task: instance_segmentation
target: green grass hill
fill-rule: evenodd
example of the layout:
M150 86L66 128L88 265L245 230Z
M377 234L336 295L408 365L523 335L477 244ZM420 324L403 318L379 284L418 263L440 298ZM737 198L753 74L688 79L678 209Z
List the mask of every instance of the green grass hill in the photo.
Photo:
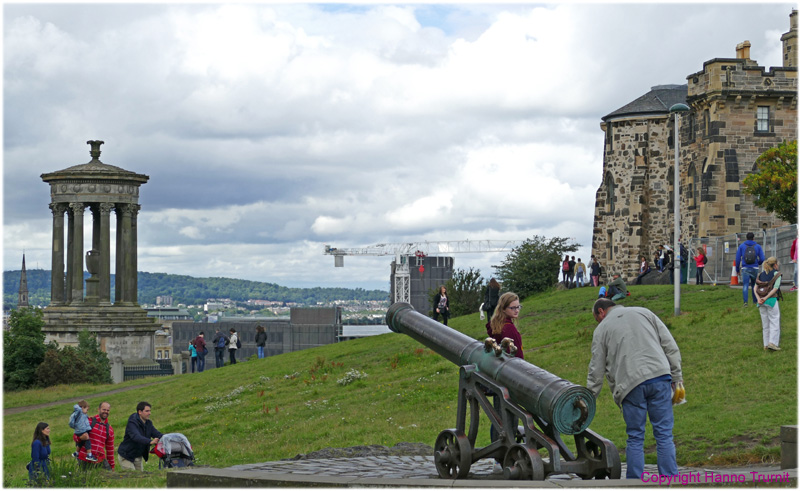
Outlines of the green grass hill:
M69 386L4 394L4 408L86 397L93 411L103 399L112 404L111 422L121 443L127 418L141 399L152 403L152 419L159 431L185 433L195 448L197 464L220 467L282 459L328 447L379 444L391 446L399 442L423 442L432 446L439 432L455 426L458 367L407 336L393 333L242 363L209 372L146 380L165 382L101 398L90 395L125 386L141 384L141 380L113 386ZM675 407L675 439L679 465L728 464L777 461L780 455L779 426L797 423L797 293L787 293L782 304L781 352L763 352L758 308L741 308L741 291L722 286L682 286L682 316L673 317L672 285L631 287L632 295L621 303L650 308L664 320L681 348L688 403ZM552 291L525 299L519 324L526 360L576 384L585 384L594 322L591 311L597 289L588 288L565 291ZM52 425L53 457L65 460L74 449L68 424L72 402L4 417L3 486L24 486L33 428L42 420ZM606 386L598 399L597 411L591 428L616 444L624 460L625 434L624 421ZM126 472L101 473L101 487L163 487L167 478L154 460L147 462L144 475ZM485 338L484 324L476 314L450 320L451 327L477 339ZM648 463L655 463L655 442L649 433L645 445ZM479 447L489 443L488 425L482 424Z

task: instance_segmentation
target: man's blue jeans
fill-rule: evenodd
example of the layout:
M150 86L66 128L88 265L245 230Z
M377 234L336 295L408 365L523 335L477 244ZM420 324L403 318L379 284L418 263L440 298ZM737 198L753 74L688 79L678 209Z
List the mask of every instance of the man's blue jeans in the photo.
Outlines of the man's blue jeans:
M204 356L199 353L198 352L197 360L198 372L202 372L204 371L205 363L205 356Z
M258 357L259 359L264 358L264 346L259 346L257 347L258 351Z
M743 302L746 303L748 302L748 290L751 295L753 300L753 304L757 305L757 301L753 290L757 276L758 272L758 268L749 268L743 267L741 269L743 284Z
M632 390L623 401L622 406L623 417L626 423L627 441L626 453L627 459L626 479L640 479L644 469L644 445L646 420L649 416L657 446L657 459L658 471L660 475L674 476L678 474L672 431L674 421L672 407L671 383L667 380L641 384Z
M224 348L215 348L215 358L216 368L220 368L224 366Z

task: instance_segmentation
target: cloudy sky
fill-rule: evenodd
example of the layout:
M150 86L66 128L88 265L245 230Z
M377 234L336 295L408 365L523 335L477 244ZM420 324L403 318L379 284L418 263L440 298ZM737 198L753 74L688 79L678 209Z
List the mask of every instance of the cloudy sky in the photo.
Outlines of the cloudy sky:
M661 84L682 84L710 58L734 58L736 43L751 41L751 57L764 67L781 65L780 35L788 30L792 3L554 4L150 4L3 4L3 268L19 269L24 249L28 267L50 269L51 216L49 190L39 175L90 161L88 139L104 140L101 161L151 177L140 190L139 270L203 277L220 276L272 282L287 286L338 286L388 289L390 257L346 257L344 268L335 268L322 246L353 247L412 241L517 240L536 235L570 237L583 246L577 255L590 256L594 198L601 181L603 145L600 118ZM458 254L455 267L476 267L488 276L505 254Z

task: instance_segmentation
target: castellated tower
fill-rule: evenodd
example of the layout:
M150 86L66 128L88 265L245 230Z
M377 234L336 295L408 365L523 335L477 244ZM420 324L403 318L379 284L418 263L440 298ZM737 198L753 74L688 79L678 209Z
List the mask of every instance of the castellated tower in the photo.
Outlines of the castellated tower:
M605 134L603 180L596 194L592 252L609 273L619 272L626 280L636 276L639 255L650 259L659 245L674 243L673 212L674 119L670 117L669 108L680 101L692 109L681 118L679 186L680 233L684 240L753 231L786 225L772 214L755 206L751 197L741 192L742 181L753 171L756 157L785 140L797 140L797 13L795 9L790 16L790 30L781 37L785 56L783 66L766 69L750 58L750 41L737 44L735 58L715 58L704 63L702 70L687 77L687 85L656 85L648 93L602 118L601 127Z

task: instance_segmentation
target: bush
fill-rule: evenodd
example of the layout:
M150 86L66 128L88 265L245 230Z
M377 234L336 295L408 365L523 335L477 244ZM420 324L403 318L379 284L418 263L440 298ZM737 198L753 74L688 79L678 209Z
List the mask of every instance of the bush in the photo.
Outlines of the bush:
M450 306L450 316L455 317L477 312L480 305L483 300L483 295L484 289L480 269L476 269L470 268L469 270L459 269L454 270L452 278L443 285L446 287ZM434 298L439 291L438 287L429 292L429 300L434 309L437 307L433 303Z
M494 266L498 280L502 283L503 291L510 291L516 293L521 299L536 293L544 291L558 284L558 277L562 258L568 252L575 252L581 244L568 244L569 239L556 237L548 240L541 236L535 236L512 250L500 266Z
M8 322L9 330L4 336L3 359L3 370L4 390L19 390L32 387L36 380L35 370L42 363L45 354L44 335L41 330L44 325L42 309L34 308L21 308L11 311Z
M85 329L79 333L79 343L77 348L68 346L60 349L57 343L52 342L47 345L47 350L44 356L44 361L35 369L36 381L39 386L45 387L62 384L81 383L111 383L110 370L110 363L106 354L101 351L94 335Z

